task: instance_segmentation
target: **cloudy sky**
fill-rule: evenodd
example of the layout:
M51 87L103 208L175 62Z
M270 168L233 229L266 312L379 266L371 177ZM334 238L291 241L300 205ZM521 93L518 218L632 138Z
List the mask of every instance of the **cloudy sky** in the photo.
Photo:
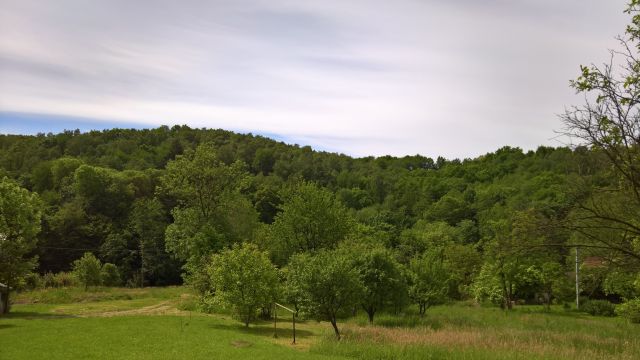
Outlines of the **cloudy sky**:
M582 102L568 86L568 81L576 76L580 64L599 63L608 59L607 49L616 47L615 36L623 32L628 19L622 11L627 0L377 0L358 1L336 0L309 1L291 0L184 0L180 1L112 0L0 0L0 133L36 133L79 128L83 130L117 127L149 127L178 124L264 134L278 139L356 156L423 154L428 156L473 157L507 145L531 149L541 145L562 145L554 138L561 125L557 116L568 105Z

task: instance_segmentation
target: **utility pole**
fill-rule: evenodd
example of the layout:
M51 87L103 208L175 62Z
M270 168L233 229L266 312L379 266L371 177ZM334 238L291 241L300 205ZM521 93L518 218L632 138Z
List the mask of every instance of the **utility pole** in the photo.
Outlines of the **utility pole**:
M579 284L579 247L576 246L575 251L576 249L575 260L575 278L576 298L576 309L579 309L580 304L579 303L579 295L580 291Z
M142 239L140 241L140 255L141 259L140 278L140 287L143 288L144 286L144 243Z

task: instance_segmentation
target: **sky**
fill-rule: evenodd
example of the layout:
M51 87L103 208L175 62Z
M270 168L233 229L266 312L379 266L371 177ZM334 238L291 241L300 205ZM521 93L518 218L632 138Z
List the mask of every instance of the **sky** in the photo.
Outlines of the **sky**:
M58 132L64 129L146 128L178 124L261 134L288 142L355 156L407 155L420 154L433 157L471 158L508 145L530 150L542 145L561 146L567 142L556 134L563 127L558 117L566 107L584 101L568 84L578 74L580 64L601 63L609 59L608 49L617 48L615 36L623 33L629 17L623 13L626 0L321 0L228 0L154 0L0 0L0 133L27 134Z

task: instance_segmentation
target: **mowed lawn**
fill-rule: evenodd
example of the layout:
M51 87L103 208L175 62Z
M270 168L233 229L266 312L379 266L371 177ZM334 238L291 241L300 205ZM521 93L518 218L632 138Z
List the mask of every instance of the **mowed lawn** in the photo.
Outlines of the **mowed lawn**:
M314 328L314 332L303 329L298 330L299 346L290 346L290 324L283 323L279 338L274 340L272 322L263 322L246 329L237 321L225 314L208 315L178 309L191 297L184 288L150 289L102 289L86 292L79 289L53 289L20 295L16 301L24 304L14 305L8 317L0 318L0 359L226 359L325 359L329 357L308 352L309 337L322 336L325 331L324 326L312 321L308 327ZM62 304L41 304L56 301ZM343 358L338 355L329 358Z
M556 307L549 314L536 306L522 306L508 313L496 308L487 308L461 303L431 308L423 319L410 311L401 316L379 314L374 327L368 324L365 317L361 315L340 324L345 333L342 341L333 340L330 324L307 321L298 324L298 345L291 345L291 324L283 319L279 326L279 338L273 338L273 324L267 321L252 325L248 330L227 314L206 315L185 310L194 301L186 288L104 289L87 293L79 289L56 289L20 295L9 316L0 318L0 359L335 359L353 358L368 359L640 359L640 326L627 323L621 318L594 317Z
M48 317L26 312L18 312L13 318L0 321L0 359L7 359L317 359L326 357L290 348L273 342L268 334L242 329L234 323L203 316L195 316L190 319L178 316L125 316L80 318Z

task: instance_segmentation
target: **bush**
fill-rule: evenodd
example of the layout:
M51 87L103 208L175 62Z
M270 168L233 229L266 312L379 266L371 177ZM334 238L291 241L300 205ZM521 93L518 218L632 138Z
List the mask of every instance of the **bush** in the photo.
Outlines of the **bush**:
M581 310L594 316L615 316L615 305L605 300L589 300L581 306Z
M119 271L116 265L109 263L105 263L102 267L101 274L102 282L104 286L117 286L121 285L121 279Z
M640 323L640 298L636 298L638 299L633 299L626 302L616 307L616 312L617 314L626 318L632 323Z
M41 278L41 288L57 288L72 287L77 285L77 280L72 273L66 272L60 272L55 274L50 272L46 272Z
M98 286L102 283L101 276L102 263L91 253L86 252L83 257L73 262L73 273L80 283L84 286L85 290L90 286Z
M51 272L46 272L42 277L42 284L43 288L51 288L55 286L55 275Z
M74 275L72 273L68 272L60 272L54 275L53 276L53 287L59 288L62 287L71 287L76 286L78 285L78 281Z
M23 281L20 285L21 290L34 290L41 287L42 286L42 282L40 276L36 273L29 273L24 277Z

